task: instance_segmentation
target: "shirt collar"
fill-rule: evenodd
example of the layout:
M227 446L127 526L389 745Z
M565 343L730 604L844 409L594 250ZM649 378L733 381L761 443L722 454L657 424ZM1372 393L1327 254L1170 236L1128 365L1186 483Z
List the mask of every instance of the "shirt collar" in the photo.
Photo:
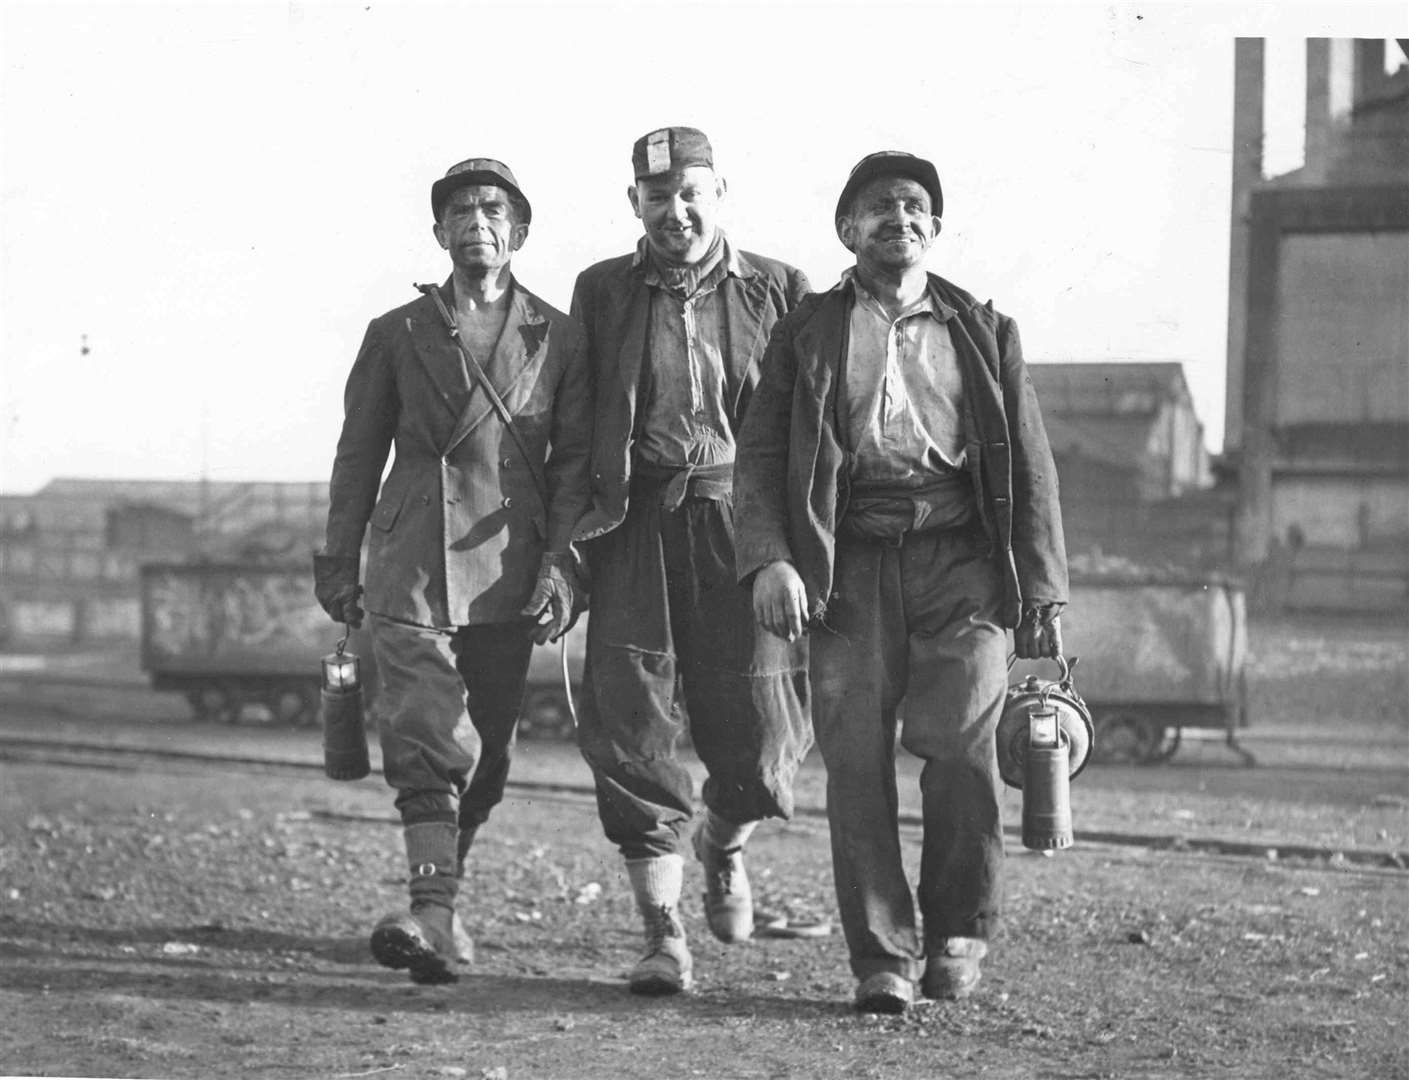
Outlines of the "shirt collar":
M902 314L901 318L920 313L929 313L942 324L957 314L957 310L935 295L934 290L927 287L924 295ZM879 303L858 279L854 265L844 270L836 288L843 291L850 289L857 298L863 297L879 305Z
M753 276L744 266L739 258L738 252L732 245L726 233L720 229L723 250L720 264L727 275L743 278ZM631 265L645 274L649 284L660 284L648 256L649 251L647 238L643 236L638 240Z

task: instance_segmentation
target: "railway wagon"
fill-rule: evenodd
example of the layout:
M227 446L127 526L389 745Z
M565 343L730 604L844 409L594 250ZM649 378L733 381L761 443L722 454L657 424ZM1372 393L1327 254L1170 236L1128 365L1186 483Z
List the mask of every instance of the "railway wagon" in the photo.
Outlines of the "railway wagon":
M1090 708L1095 729L1094 761L1155 763L1169 759L1178 750L1183 730L1191 728L1222 729L1229 747L1248 758L1237 742L1237 732L1248 725L1245 671L1247 644L1245 593L1241 583L1224 575L1190 571L1124 570L1084 571L1073 567L1069 606L1061 615L1065 655L1078 661L1073 670L1074 685ZM1031 673L1052 678L1045 666L1019 662L1013 669L1014 678Z
M295 725L317 723L320 701L321 657L333 651L340 635L313 598L312 569L241 562L196 562L145 565L141 571L141 662L155 689L185 694L197 718L234 723L254 713L262 719ZM358 646L356 633L348 646L363 659L364 677L369 672L370 650Z
M141 664L155 689L184 693L198 719L232 723L246 719L305 726L318 723L322 657L333 651L341 634L314 600L311 568L244 561L148 564L141 569ZM581 678L584 636L581 622L560 645L534 649L522 717L522 732L534 736L566 736L572 733L571 703L561 677L565 656L574 686ZM376 669L365 629L351 631L347 648L360 658L370 720L375 721Z

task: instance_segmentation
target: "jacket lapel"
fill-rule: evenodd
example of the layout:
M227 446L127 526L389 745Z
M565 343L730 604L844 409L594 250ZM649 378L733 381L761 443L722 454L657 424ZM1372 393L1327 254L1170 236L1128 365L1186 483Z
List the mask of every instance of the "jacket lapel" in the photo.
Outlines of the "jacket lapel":
M528 294L515 282L509 312L493 353L483 369L500 398L507 404L515 388L535 367L535 361L546 340L549 328L547 320L532 302ZM470 394L443 452L449 455L487 416L496 411L493 402L466 368L456 346L457 357L470 387Z
M626 299L619 312L620 322L616 332L605 335L605 340L615 340L621 343L618 349L604 351L603 360L617 363L615 377L627 404L627 415L634 416L645 355L650 303L650 292L642 275L633 268L627 268Z
M458 416L464 408L471 386L456 344L436 309L430 297L424 295L414 304L406 322L417 357L435 389L437 395L453 417ZM448 281L441 290L448 307L453 310L453 285Z
M819 410L816 422L820 430L826 423L829 411L836 422L836 437L844 447L847 443L845 419L838 411L842 406L843 390L840 383L844 354L848 347L850 302L848 291L837 287L827 294L814 315L798 333L795 349L798 357L816 357L818 362L799 370L799 376L809 384L806 400L815 402Z
M728 316L728 345L726 359L740 358L742 362L738 369L728 373L734 390L732 407L734 418L738 419L740 402L746 390L758 381L759 368L767 338L764 332L765 313L768 305L768 281L762 273L739 277L738 286L743 291L743 303L726 305Z

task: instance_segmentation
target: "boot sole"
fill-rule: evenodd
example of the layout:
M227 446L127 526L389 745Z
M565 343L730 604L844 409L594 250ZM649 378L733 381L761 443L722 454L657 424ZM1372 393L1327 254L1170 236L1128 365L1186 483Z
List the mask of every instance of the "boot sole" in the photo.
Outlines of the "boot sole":
M383 966L396 970L408 970L412 981L419 984L432 985L458 982L458 977L445 960L428 941L409 933L401 926L378 926L372 933L370 947L374 959Z
M668 996L690 990L692 983L692 977L688 973L678 980L654 976L631 981L629 985L630 992L643 996Z

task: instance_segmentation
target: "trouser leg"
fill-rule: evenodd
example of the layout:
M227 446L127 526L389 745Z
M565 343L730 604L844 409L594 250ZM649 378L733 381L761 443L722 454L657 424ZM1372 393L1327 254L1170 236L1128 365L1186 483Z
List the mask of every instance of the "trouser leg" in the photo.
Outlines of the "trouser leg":
M898 826L898 798L895 773L895 708L903 688L905 648L902 599L895 550L873 545L839 542L835 555L835 599L829 609L828 627L811 635L811 675L814 729L827 772L827 808L839 912L848 947L852 972L859 980L884 971L913 980L918 974L922 956L916 925L914 902L903 865Z
M605 835L631 861L677 854L694 809L694 782L676 754L683 726L675 710L676 665L659 528L659 507L655 500L633 499L625 520L615 530L585 545L594 587L587 628L583 694L578 717L578 744L593 773L599 812Z
M702 799L712 814L737 826L769 817L789 818L793 811L793 777L812 743L806 638L790 643L757 628L749 592L737 586L731 500L726 499L688 499L676 512L663 514L660 528L673 635L685 707L694 748L707 770Z
M457 854L462 865L478 831L503 797L511 763L518 720L521 711L533 644L520 624L485 624L461 628L455 636L456 666L464 683L468 712L481 741L481 754L460 798L457 820L458 825Z
M404 825L435 821L478 827L501 798L532 645L516 623L466 627L453 632L415 626L372 614L369 623L380 683L377 704L385 779L397 792L396 803Z
M902 560L905 594L910 597L909 676L900 743L924 761L920 780L924 831L919 888L919 901L928 951L949 937L990 938L996 931L1001 908L1003 847L1001 801L994 737L1006 693L1006 636L998 621L1001 581L996 564L967 530L922 535L905 544Z

